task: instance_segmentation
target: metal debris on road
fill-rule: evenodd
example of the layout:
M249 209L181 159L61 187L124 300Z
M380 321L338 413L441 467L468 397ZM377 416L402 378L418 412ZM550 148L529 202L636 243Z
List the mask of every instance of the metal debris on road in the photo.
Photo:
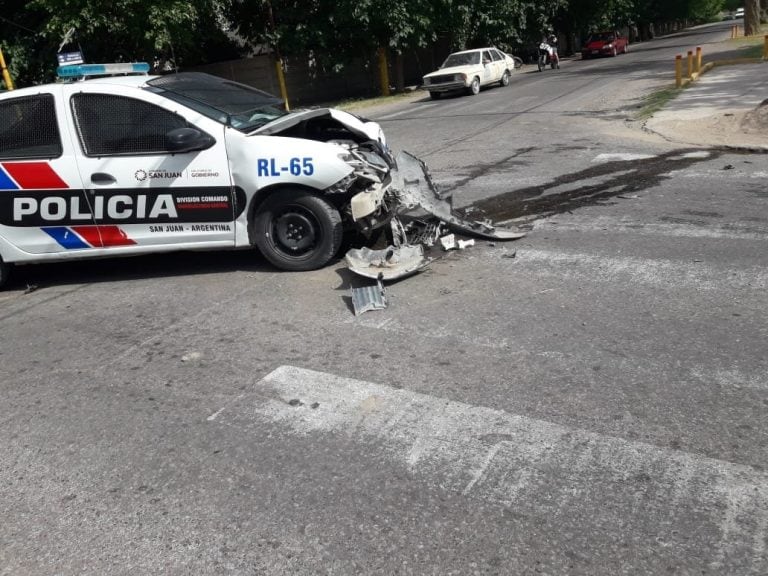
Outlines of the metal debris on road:
M352 287L351 289L353 308L356 317L365 312L373 310L379 310L386 309L387 305L387 301L384 287L381 279L379 278L376 285L372 285L360 287Z

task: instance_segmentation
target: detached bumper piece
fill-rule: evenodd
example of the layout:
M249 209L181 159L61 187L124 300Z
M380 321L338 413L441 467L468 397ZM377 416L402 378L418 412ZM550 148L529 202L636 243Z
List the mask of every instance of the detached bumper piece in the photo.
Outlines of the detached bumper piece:
M397 211L399 215L406 216L411 212L421 209L433 217L446 224L451 230L469 235L487 239L501 241L518 239L524 237L525 233L493 225L490 221L474 221L463 219L453 211L451 199L441 197L438 192L424 163L414 156L406 152L400 152L396 159L398 168L392 172L392 188L397 195L400 205Z
M432 259L425 257L422 245L404 245L397 248L391 246L383 250L373 250L366 248L349 250L345 257L349 269L357 275L382 281L399 279L416 273L428 266Z

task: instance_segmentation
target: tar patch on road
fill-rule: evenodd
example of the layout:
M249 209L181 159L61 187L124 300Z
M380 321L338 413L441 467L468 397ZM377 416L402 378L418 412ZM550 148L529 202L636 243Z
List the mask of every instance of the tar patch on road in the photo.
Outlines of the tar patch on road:
M598 204L618 197L645 191L672 177L672 172L683 170L702 162L709 162L721 156L722 152L710 151L705 155L699 150L678 150L650 158L614 161L592 166L578 172L562 175L544 184L515 190L478 202L466 210L474 220L480 216L498 222L519 219L530 221L560 213L569 212L581 207Z

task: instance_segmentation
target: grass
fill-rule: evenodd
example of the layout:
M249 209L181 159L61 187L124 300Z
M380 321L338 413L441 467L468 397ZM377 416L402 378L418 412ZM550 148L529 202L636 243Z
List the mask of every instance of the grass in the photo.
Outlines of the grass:
M410 92L397 93L389 96L382 96L367 98L346 100L344 101L333 103L334 107L342 110L349 111L366 108L372 106L389 103L393 103L412 97L414 93Z
M655 91L643 98L642 102L642 106L635 116L639 120L644 120L649 118L655 113L663 109L665 105L675 98L679 94L681 90L674 87L667 87Z

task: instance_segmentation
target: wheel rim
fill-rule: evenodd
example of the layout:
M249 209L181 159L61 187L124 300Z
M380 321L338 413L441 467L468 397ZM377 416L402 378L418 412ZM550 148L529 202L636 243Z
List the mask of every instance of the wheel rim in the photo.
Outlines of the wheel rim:
M480 86L479 85L479 81L476 79L474 79L471 86L471 90L473 94L478 94Z
M303 259L309 256L321 242L321 227L317 219L312 212L301 206L292 205L285 207L279 212L274 215L270 223L271 237L271 242L275 250L287 257L295 259Z
M502 77L502 83L505 87L506 86L509 84L509 74L506 72L505 72Z

